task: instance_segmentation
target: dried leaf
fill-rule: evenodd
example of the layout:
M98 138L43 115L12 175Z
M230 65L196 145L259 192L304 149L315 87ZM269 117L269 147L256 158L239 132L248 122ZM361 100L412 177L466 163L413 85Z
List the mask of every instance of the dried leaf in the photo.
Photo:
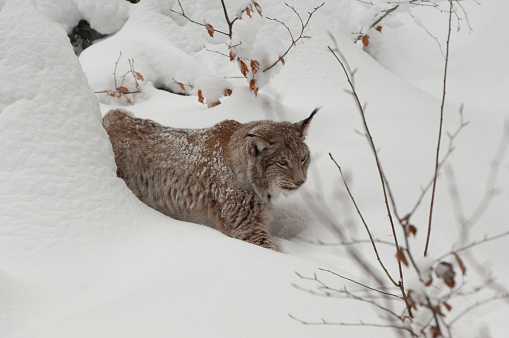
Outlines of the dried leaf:
M198 101L203 104L204 104L204 98L202 94L202 91L200 90L198 90Z
M131 104L132 106L133 104L133 102L126 96L124 96L125 99L127 103Z
M233 61L236 57L235 53L233 53L233 52L230 48L229 58L230 56L230 61Z
M398 261L402 263L406 266L408 267L408 262L404 254L404 253L403 249L399 248L397 251L396 257Z
M433 338L443 337L442 336L442 334L439 328L434 326L431 326L430 329L431 334Z
M251 11L249 7L246 7L245 12L246 10L247 15L251 18L252 18L251 13Z
M256 60L252 60L250 64L250 65L253 75L256 74L260 65L260 62Z
M254 93L256 97L259 89L256 85L256 81L253 79L251 79L249 85L250 91L254 92Z
M249 85L250 91L253 91L256 83L257 82L253 79L251 79Z
M463 275L467 274L466 273L466 268L463 262L460 258L456 253L453 253L453 254L455 257L461 270Z
M186 90L184 84L180 83L178 83L179 86L182 91L185 92Z
M108 90L106 92L107 95L112 97L116 97L117 93L116 91Z
M382 32L382 26L377 26L376 29L378 32Z
M438 304L434 306L433 311L437 314L442 317L446 317L445 316L442 312L441 308L439 304Z
M406 237L410 237L408 236L413 235L415 238L417 230L415 226L411 224L407 224L405 227L405 231Z
M121 86L121 87L116 88L117 92L122 93L127 93L129 92L128 88L124 87Z
M282 64L283 65L285 65L285 61L283 57L280 57L279 60Z
M214 29L213 26L207 23L205 25L205 29L206 27L208 34L211 36L209 37L213 37L214 33Z
M415 310L417 310L417 304L421 305L420 304L420 301L418 295L417 297L417 293L412 290L409 290L407 293L407 301L408 301L411 308Z
M230 96L232 94L232 90L227 88L226 90L225 88L224 95L225 96Z
M260 5L256 2L253 2L254 7L260 16L262 16L262 9Z
M138 72L134 72L135 77L139 80L144 81L144 79L142 75Z
M366 34L367 35L363 35L362 38L362 42L365 47L366 47L370 44L369 43L370 36Z
M455 273L452 264L451 264L447 262L440 262L437 267L436 270L436 274L438 278L441 278L448 287L453 288L455 285L455 279L454 281Z
M249 70L246 64L241 60L239 60L240 70L244 77L247 77L247 72L248 74Z
M215 101L217 102L214 102L210 104L207 105L208 108L212 108L222 103L219 101Z
M449 312L450 310L451 312L452 306L446 302L443 303L443 304Z

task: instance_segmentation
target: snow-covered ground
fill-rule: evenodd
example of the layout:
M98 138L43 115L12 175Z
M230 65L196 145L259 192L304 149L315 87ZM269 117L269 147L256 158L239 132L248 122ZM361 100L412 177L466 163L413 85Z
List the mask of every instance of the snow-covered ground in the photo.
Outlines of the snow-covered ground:
M224 36L214 34L171 11L181 11L176 0L142 0L136 5L126 1L0 0L0 337L269 337L396 336L394 329L320 324L322 320L335 323L386 323L385 314L368 303L349 298L317 296L303 290L317 290L318 283L300 278L316 276L330 287L353 290L361 287L319 269L327 269L376 288L376 280L365 272L344 246L326 246L309 243L319 240L327 243L340 242L328 219L350 238L367 239L366 233L344 189L339 173L328 153L341 165L357 202L376 239L391 241L392 237L375 161L364 136L362 121L339 64L327 48L335 43L355 73L355 85L361 101L367 103L366 116L401 217L410 211L433 173L442 89L444 61L438 45L418 23L423 23L444 49L448 15L431 8L414 8L413 17L405 13L387 19L381 32L370 31L370 45L364 49L352 40L376 10L355 0L329 1L313 14L305 34L312 37L297 44L280 64L256 78L261 89L255 98L236 63L203 47L227 53ZM115 175L114 156L100 119L109 109L120 106L146 118L177 127L204 127L228 118L244 122L261 119L299 121L316 107L323 106L312 122L307 140L313 156L307 184L294 195L277 200L272 228L283 253L276 253L227 237L211 228L169 219L141 203ZM461 31L452 33L444 132L454 133L460 121L459 106L464 103L463 117L469 123L454 140L455 148L438 183L429 257L437 258L457 247L461 233L457 218L458 209L451 196L456 184L463 213L468 217L481 202L509 113L506 93L509 88L509 68L506 64L509 42L503 18L509 7L504 0L463 3L472 32L462 12ZM267 65L289 47L288 31L280 24L246 12L235 25L233 41L243 40L236 53ZM498 284L509 285L508 236L461 253L467 268L463 290L467 291L492 272ZM508 231L509 163L507 156L501 163L495 185L498 192L481 218L471 228L466 243ZM506 336L509 303L499 300L475 309L453 326L454 337ZM145 80L140 82L142 93L130 95L133 105L94 91L114 90L113 70L118 59L117 80L129 70L129 58ZM227 30L220 1L181 1L186 14L219 30ZM111 36L95 43L76 58L65 34L84 18L98 31ZM281 19L297 37L301 21L283 1L259 1L263 16ZM428 193L412 219L418 231L411 247L418 257L423 250L430 198ZM472 296L451 298L446 320L498 290L485 286ZM369 244L357 244L360 260L385 277ZM391 274L398 277L394 247L381 245L379 251ZM323 1L289 0L303 19ZM201 89L207 103L216 102L228 87L233 95L221 98L222 104L210 109L198 102L197 91ZM176 81L195 86L187 97L156 88L181 91ZM250 2L226 1L232 17ZM436 295L448 288L435 278ZM395 313L403 313L403 303L393 303ZM132 90L134 83L128 73L124 85ZM443 156L447 152L448 138L444 133ZM411 289L412 273L405 271ZM305 325L292 317L318 325ZM456 275L462 274L455 262ZM485 269L476 268L475 260Z

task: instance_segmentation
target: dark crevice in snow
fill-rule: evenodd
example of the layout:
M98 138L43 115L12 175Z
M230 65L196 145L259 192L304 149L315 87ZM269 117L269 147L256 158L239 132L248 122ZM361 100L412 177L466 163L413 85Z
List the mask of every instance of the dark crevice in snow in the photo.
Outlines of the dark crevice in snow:
M92 45L95 40L101 39L106 37L109 35L102 34L93 29L90 25L86 20L80 20L77 26L76 25L68 35L68 36L73 47L75 54L79 56L82 51Z

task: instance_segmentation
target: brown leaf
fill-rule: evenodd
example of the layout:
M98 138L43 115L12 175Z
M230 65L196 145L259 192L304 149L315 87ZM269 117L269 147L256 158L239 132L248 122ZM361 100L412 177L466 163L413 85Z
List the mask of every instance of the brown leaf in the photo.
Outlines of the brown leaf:
M230 61L233 61L234 60L236 56L230 48L229 58L230 56Z
M247 77L247 72L248 74L249 70L246 64L241 60L239 60L240 70L244 77Z
M202 91L200 90L198 90L198 101L203 104L204 104L204 98L202 94Z
M434 306L433 311L434 312L442 317L446 317L445 316L442 312L441 308L439 304L438 304Z
M107 95L112 97L116 97L117 93L116 91L108 90L106 92Z
M397 251L396 257L398 261L402 263L406 266L408 267L408 262L404 254L404 253L403 249L399 248Z
M127 93L129 92L128 88L124 87L120 87L116 88L117 92L122 93Z
M255 60L252 60L250 64L250 65L253 75L256 74L260 65L259 61Z
M382 26L377 26L376 29L378 32L382 32Z
M250 91L253 91L256 83L257 82L253 79L251 79L249 85Z
M138 80L144 81L144 79L142 75L138 72L134 72L135 76Z
M213 26L207 23L205 25L205 29L206 27L208 34L211 36L209 37L213 37L214 33L214 29Z
M367 35L363 35L362 38L362 42L365 47L366 47L370 44L369 43L370 36L366 34Z
M450 310L451 312L452 306L446 302L443 303L443 304L449 312Z
M258 90L259 89L256 85L256 81L253 79L251 79L249 85L250 91L254 92L255 96L257 96Z
M437 267L436 269L436 273L437 277L441 278L448 287L453 288L455 285L455 279L454 281L455 273L452 264L451 264L447 262L440 262Z
M442 336L442 334L439 328L434 326L432 326L430 327L430 331L431 333L433 338L443 337Z
M219 101L215 101L217 102L214 102L210 104L207 105L208 108L212 108L222 103Z
M178 83L179 86L182 91L185 92L186 90L184 84L180 83Z
M283 65L285 65L285 61L283 57L280 57L279 60L282 64Z
M411 224L407 224L405 227L405 231L406 237L410 237L408 236L413 235L415 238L417 230L415 226Z
M463 262L460 258L456 253L453 253L453 254L455 257L461 270L463 275L467 274L466 273L466 268Z
M412 309L417 310L417 304L421 305L419 297L418 298L417 293L412 290L409 290L407 293L407 300Z
M262 16L262 9L260 5L256 2L253 2L254 7L260 16Z
M225 88L224 95L225 96L230 96L232 94L232 90L227 88L226 90Z
M249 7L246 7L245 12L246 10L247 15L251 18L252 18L251 13L251 11Z

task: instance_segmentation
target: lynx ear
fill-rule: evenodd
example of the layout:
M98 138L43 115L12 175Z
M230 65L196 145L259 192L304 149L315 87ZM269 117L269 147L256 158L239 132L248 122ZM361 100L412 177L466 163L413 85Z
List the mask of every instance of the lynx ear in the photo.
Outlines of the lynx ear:
M249 142L249 149L250 153L254 156L256 156L262 151L270 145L270 144L263 136L256 134L247 134L243 137L249 137L248 144Z
M315 108L309 117L299 122L293 124L295 128L299 133L302 139L304 140L307 134L307 130L311 121L315 115L321 107L319 108Z

